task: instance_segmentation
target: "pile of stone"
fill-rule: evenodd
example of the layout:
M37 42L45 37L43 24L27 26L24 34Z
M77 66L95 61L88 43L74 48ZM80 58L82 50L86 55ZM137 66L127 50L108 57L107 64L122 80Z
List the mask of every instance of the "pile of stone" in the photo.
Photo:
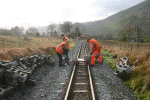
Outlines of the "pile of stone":
M16 57L14 58L12 62L6 61L0 61L0 100L4 97L5 97L12 93L12 91L17 90L15 89L21 88L28 85L35 85L36 80L31 79L31 75L35 72L35 70L44 65L54 65L54 59L53 61L50 55L41 54L37 53L36 53L32 56L26 56L22 58Z
M119 58L117 64L116 62L116 67L117 69L115 73L117 76L118 77L123 79L129 77L132 73L135 68L135 66L129 66L129 59L126 57L121 57L123 58Z

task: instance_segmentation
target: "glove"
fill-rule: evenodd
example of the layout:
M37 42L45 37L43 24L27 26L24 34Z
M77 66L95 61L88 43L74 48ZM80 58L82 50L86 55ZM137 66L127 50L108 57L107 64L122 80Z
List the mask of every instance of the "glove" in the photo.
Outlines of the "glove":
M92 55L92 52L89 54Z

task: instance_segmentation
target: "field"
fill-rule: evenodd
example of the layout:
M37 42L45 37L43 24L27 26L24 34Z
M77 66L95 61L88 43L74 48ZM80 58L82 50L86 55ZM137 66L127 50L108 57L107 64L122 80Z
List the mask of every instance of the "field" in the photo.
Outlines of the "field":
M130 62L130 65L134 65L136 66L136 70L133 73L130 79L129 79L124 83L133 90L138 96L140 100L150 100L150 47L149 49L150 43L132 43L127 42L125 47L125 43L121 42L113 41L100 41L101 45L102 45L102 49L105 53L106 50L111 56L117 60L118 58L123 57L128 57ZM115 65L116 62L114 60L114 64L112 61L111 65ZM133 46L131 50L131 45ZM121 46L119 45L122 44Z
M62 38L57 38L41 37L26 37L26 38L23 36L18 37L14 36L6 36L0 35L0 60L7 61L12 61L14 57L22 57L30 55L33 55L34 52L42 53L46 54L55 55L56 51L55 53L55 48L58 44L62 42ZM75 45L74 44L71 39L71 46Z

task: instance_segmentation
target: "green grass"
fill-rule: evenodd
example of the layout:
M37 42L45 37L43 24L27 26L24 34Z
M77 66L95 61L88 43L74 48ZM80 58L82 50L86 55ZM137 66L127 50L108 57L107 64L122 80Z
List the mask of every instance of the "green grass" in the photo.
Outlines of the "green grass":
M104 54L108 54L110 56L103 56L103 57L111 67L113 69L116 71L116 64L117 60L113 58L111 54L110 53L110 52L102 50L102 52L100 53Z
M148 92L150 95L149 90L150 89L146 88L146 82L144 82L144 81L146 77L144 75L143 77L139 76L141 74L135 75L133 75L138 73L134 72L132 76L133 77L125 80L123 80L125 85L134 91L138 96L139 100L150 100L150 97L148 97ZM112 58L111 52L105 51L103 49L101 53L103 54L107 54L110 56L103 56L103 57L111 67L113 69L116 71L116 65L117 59Z

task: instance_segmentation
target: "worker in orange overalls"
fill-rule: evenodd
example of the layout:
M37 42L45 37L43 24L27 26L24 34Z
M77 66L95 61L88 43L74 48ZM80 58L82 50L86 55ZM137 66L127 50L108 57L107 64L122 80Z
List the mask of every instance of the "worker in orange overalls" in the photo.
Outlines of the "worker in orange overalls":
M71 48L70 44L69 46L70 40L68 38L66 41L61 43L56 47L56 51L59 59L59 67L65 66L63 65L62 64L62 55L67 53L66 52L65 50L67 50ZM68 56L67 55L67 57L68 57Z
M99 43L99 42L96 41L98 40L88 38L87 41L91 47L91 54L90 52L91 56L91 66L94 66L95 64L95 58L98 53L99 63L102 64L101 48L102 48Z

